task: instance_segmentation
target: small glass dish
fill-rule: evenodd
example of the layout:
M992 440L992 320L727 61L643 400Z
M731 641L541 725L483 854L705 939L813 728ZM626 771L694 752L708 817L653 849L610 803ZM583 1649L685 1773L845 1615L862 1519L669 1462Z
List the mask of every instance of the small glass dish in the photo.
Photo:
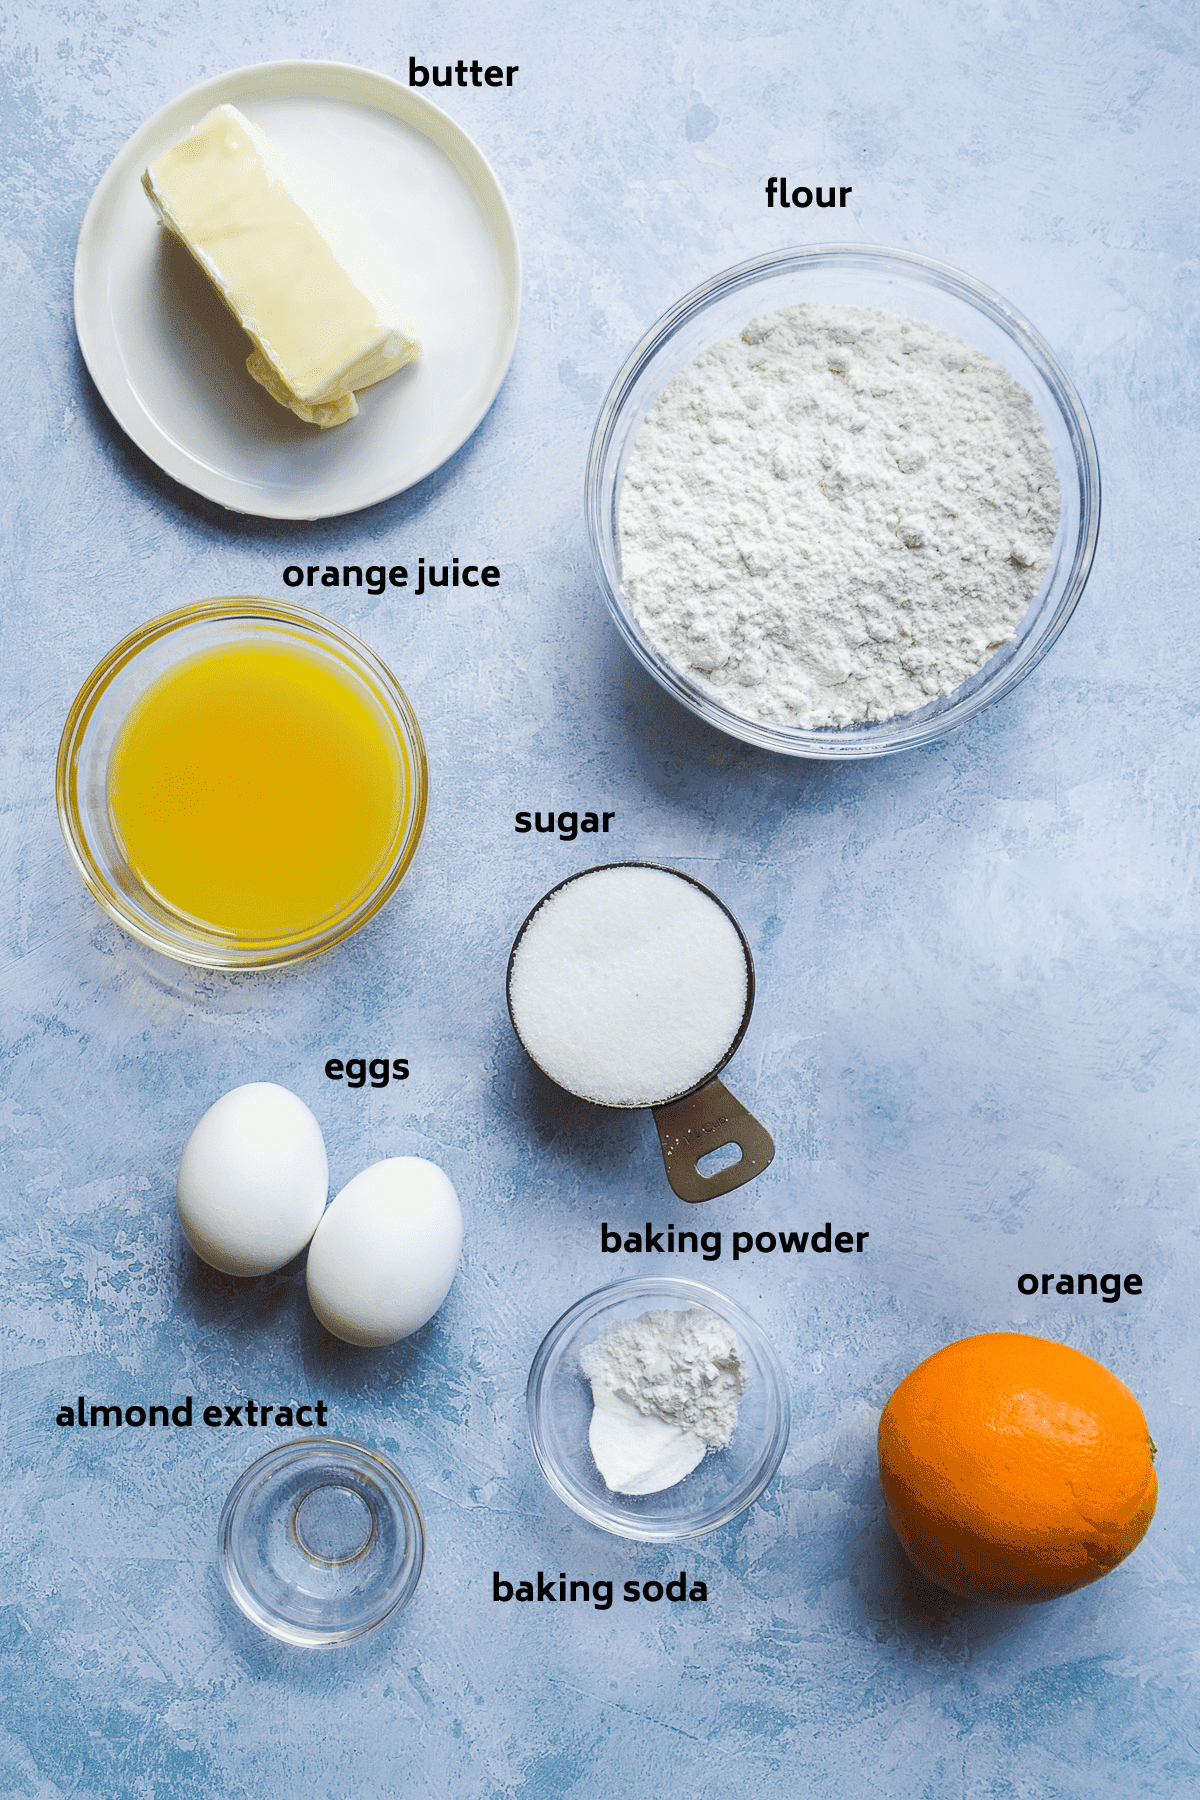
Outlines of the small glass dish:
M297 1439L268 1452L241 1475L224 1504L218 1531L220 1570L226 1589L248 1619L265 1632L301 1647L336 1647L376 1629L411 1599L421 1576L425 1533L418 1503L399 1470L383 1455L341 1439Z
M585 482L585 513L594 569L620 634L631 652L661 686L699 717L734 738L780 753L815 759L862 758L901 751L939 739L1007 694L1034 668L1065 626L1083 591L1094 558L1100 519L1100 475L1093 434L1080 400L1056 358L1030 324L1001 297L965 274L905 251L838 245L816 245L763 255L729 269L691 291L659 319L631 352L602 405L590 445ZM752 319L801 302L871 308L920 319L964 339L999 363L1029 393L1053 450L1061 497L1061 513L1048 570L1013 639L999 649L975 676L913 713L838 727L809 728L781 725L737 714L669 660L643 632L622 585L618 528L619 501L626 466L638 431L665 386L704 350L740 332Z
M92 894L123 929L152 949L185 964L228 970L256 970L299 961L344 940L371 918L392 895L410 865L422 833L427 802L428 772L422 734L409 700L388 668L364 643L336 623L309 609L256 596L207 599L151 620L121 641L90 674L69 712L59 747L56 788L60 824L72 859ZM360 698L378 720L401 773L402 794L395 827L369 886L320 919L294 931L250 936L222 930L170 907L132 869L113 821L109 795L110 769L122 729L141 700L164 677L193 660L245 646L286 648L314 659Z
M562 1500L592 1525L618 1536L658 1543L702 1535L731 1521L759 1497L775 1474L786 1448L790 1426L790 1403L780 1359L759 1326L735 1303L714 1290L686 1279L646 1278L619 1282L586 1296L565 1312L545 1337L534 1358L527 1385L528 1420L533 1449L545 1479ZM726 1322L737 1337L749 1379L731 1439L722 1450L710 1449L698 1467L674 1486L645 1496L615 1493L607 1487L592 1457L588 1435L592 1412L592 1389L579 1364L579 1353L609 1327L651 1311L706 1308Z

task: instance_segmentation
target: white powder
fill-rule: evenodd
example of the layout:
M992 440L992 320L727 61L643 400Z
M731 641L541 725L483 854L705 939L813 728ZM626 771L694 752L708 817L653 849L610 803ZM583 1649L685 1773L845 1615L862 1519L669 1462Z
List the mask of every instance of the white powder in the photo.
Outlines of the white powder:
M738 1341L726 1323L704 1307L681 1311L647 1312L637 1319L612 1326L580 1352L580 1367L592 1384L594 1409L588 1439L597 1466L609 1490L630 1494L656 1493L679 1482L699 1464L709 1447L720 1448L729 1442L748 1380Z
M691 1090L723 1060L742 1023L748 991L747 959L741 938L726 912L705 891L675 873L651 867L615 865L586 873L551 893L535 912L518 941L509 978L509 1001L517 1032L525 1048L547 1075L572 1093L609 1106L654 1106Z
M999 364L956 337L916 320L870 309L799 305L761 318L697 358L666 387L638 433L621 490L619 523L623 582L641 627L668 659L719 702L742 716L798 727L837 726L909 713L963 683L1015 632L1048 566L1060 509L1053 454L1030 397Z

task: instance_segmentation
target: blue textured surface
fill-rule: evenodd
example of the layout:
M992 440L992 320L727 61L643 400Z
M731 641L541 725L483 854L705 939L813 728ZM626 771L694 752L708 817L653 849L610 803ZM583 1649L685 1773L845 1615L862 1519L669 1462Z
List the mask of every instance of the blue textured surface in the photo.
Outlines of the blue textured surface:
M147 17L119 0L106 9L20 6L4 25L3 273L8 361L3 495L5 1183L0 1791L37 1800L436 1794L603 1800L609 1795L1161 1800L1196 1788L1196 1214L1198 705L1195 202L1196 16L1185 0L899 5L651 0L611 24L577 0L505 10L474 0L162 8ZM870 766L797 766L724 740L665 701L620 647L591 580L581 518L582 461L599 400L634 339L688 287L746 256L792 241L799 224L818 237L901 245L961 267L1013 300L1058 352L1092 416L1106 487L1095 574L1066 636L1013 698L939 747ZM475 439L418 490L365 514L313 528L229 518L160 477L112 424L77 355L69 299L74 242L92 187L131 130L177 92L235 65L299 55L406 71L408 55L519 63L514 89L436 95L490 156L515 210L527 266L523 330L509 379ZM755 1185L705 1210L727 1251L695 1271L755 1314L783 1353L796 1410L790 1449L765 1499L731 1527L670 1554L594 1534L552 1497L529 1454L524 1379L541 1334L572 1299L651 1260L599 1254L599 1222L678 1224L647 1115L611 1115L555 1097L521 1060L502 1003L510 937L542 890L595 858L588 843L513 835L518 807L615 809L604 855L664 859L709 881L739 916L756 953L760 998L729 1083L776 1132L778 1160ZM176 602L232 591L281 595L288 562L438 560L457 554L501 565L497 593L325 600L397 669L428 735L434 800L420 857L392 905L349 945L294 972L231 980L173 968L136 949L97 909L67 864L53 809L53 760L65 710L86 672L127 629ZM1139 1394L1160 1447L1160 1511L1142 1549L1106 1582L1052 1606L1012 1611L953 1603L909 1574L884 1519L872 1459L877 1411L900 1376L944 1341L993 1327L1043 1331L1099 1356ZM429 1155L459 1186L469 1229L463 1269L440 1315L412 1341L379 1355L335 1345L307 1310L302 1259L274 1279L238 1283L198 1266L174 1222L173 1175L194 1120L223 1090L248 1079L277 1079L305 1097L326 1129L334 1189L383 1154ZM286 1650L244 1625L219 1586L214 1527L233 1478L277 1431L67 1432L53 1417L76 1394L112 1401L326 1398L336 1430L393 1453L423 1501L430 1549L418 1597L394 1627L332 1656ZM682 1566L708 1585L707 1605L496 1606L490 1576L660 1577ZM824 1222L871 1232L862 1257L729 1259L729 1233ZM1022 1270L1140 1271L1136 1301L1020 1300ZM766 212L769 173L854 185L846 215ZM323 1079L328 1055L408 1055L407 1084L354 1094Z

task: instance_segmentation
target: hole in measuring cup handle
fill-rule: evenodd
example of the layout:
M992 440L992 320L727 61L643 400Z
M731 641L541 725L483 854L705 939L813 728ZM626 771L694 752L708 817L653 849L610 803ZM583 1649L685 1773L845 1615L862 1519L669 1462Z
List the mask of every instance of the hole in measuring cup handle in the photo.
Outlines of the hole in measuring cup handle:
M715 1076L678 1100L652 1108L669 1183L678 1197L689 1203L705 1201L743 1186L763 1171L773 1160L776 1145L767 1130ZM707 1155L728 1145L736 1145L743 1153L738 1161L709 1177L697 1166Z

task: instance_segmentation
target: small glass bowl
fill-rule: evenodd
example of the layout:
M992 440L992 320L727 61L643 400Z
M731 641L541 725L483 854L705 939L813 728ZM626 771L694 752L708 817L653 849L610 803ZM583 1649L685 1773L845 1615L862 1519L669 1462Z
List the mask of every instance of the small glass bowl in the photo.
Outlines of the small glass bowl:
M965 274L911 253L887 249L821 244L760 256L717 275L678 301L642 338L615 379L593 429L585 480L585 513L594 569L622 639L656 681L695 714L734 738L777 752L814 759L859 758L893 753L938 739L1008 693L1034 668L1065 626L1083 591L1094 558L1100 519L1100 471L1091 427L1073 387L1053 354L1029 323L998 295ZM838 727L806 728L781 725L737 714L670 661L641 628L621 584L618 514L625 469L638 431L665 386L702 351L740 332L752 319L801 302L873 308L926 321L967 341L1005 368L1030 395L1054 452L1062 510L1047 572L1013 639L999 649L979 672L950 693L907 715Z
M759 1497L775 1474L785 1450L790 1428L790 1404L781 1362L762 1330L741 1308L720 1293L687 1279L647 1278L617 1282L578 1301L553 1326L536 1353L527 1384L527 1410L533 1450L547 1482L559 1497L591 1524L617 1536L660 1542L702 1535L731 1521ZM722 1450L710 1450L695 1470L676 1485L651 1495L626 1495L609 1491L592 1457L588 1436L592 1412L592 1389L579 1364L579 1352L617 1322L636 1319L648 1311L685 1310L700 1306L718 1315L735 1331L749 1378L732 1438Z
M377 1628L410 1600L420 1579L424 1550L424 1529L418 1503L397 1467L379 1453L340 1439L297 1439L269 1452L244 1472L227 1497L218 1528L220 1571L227 1590L241 1610L258 1628L291 1644L315 1648L340 1646Z
M91 673L70 710L59 747L56 788L60 824L72 859L91 893L123 929L157 952L187 964L227 970L254 970L287 964L318 953L350 936L384 905L408 870L420 839L427 805L428 771L422 734L410 703L389 669L365 644L336 623L306 608L256 597L244 596L205 600L151 620L120 642ZM207 927L166 907L130 867L111 820L108 798L110 761L123 725L140 699L164 674L195 656L235 645L271 643L299 647L326 660L341 680L354 683L391 733L403 773L405 791L402 812L377 880L355 902L302 933L258 937L235 935Z

